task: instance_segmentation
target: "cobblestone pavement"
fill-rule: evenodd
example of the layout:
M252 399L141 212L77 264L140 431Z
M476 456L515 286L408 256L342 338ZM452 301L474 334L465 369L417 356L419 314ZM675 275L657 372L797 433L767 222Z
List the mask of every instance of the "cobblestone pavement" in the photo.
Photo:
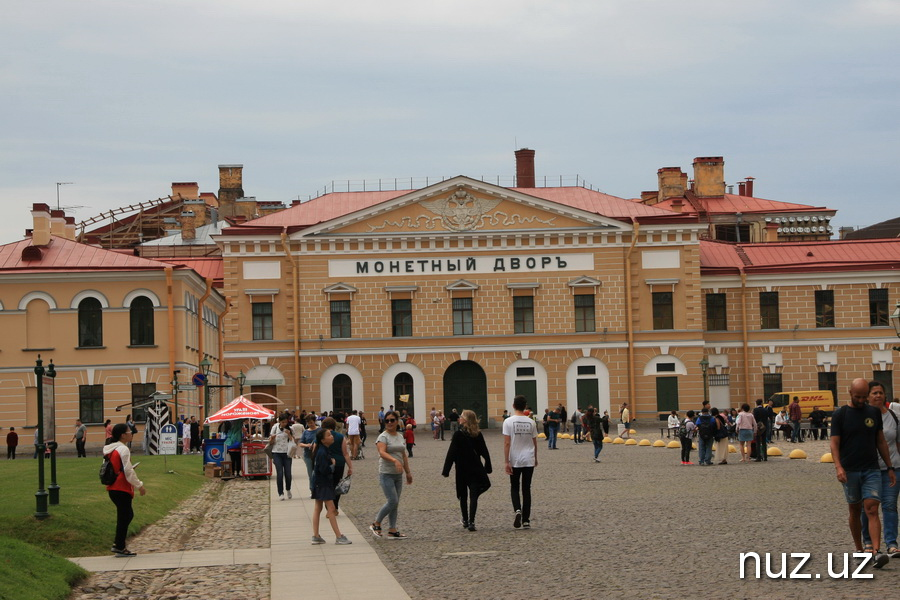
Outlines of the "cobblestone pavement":
M411 537L405 541L371 540L382 559L413 599L506 598L602 598L628 596L636 598L668 598L692 595L711 598L852 598L883 597L897 590L900 559L874 573L874 579L833 579L828 575L829 553L838 553L833 568L840 571L844 553L854 552L847 524L847 508L832 465L818 462L829 442L775 443L786 455L768 462L741 464L738 454L729 454L729 464L711 467L682 466L678 449L605 444L599 465L592 460L592 444L575 445L571 440L559 440L559 450L549 451L541 439L533 489L532 530L514 530L508 479L502 472L502 437L496 429L485 434L495 467L492 488L480 499L476 533L462 530L452 476L446 480L439 475L449 442L435 441L422 434L411 461L415 483L403 489L398 527ZM367 460L354 462L353 489L340 505L361 531L365 531L384 500L377 482L377 456L371 435ZM773 553L773 570L780 571L781 553L811 553L810 559L801 572L813 575L809 580L777 580L766 578L764 561L760 580L749 562L745 579L739 577L740 552ZM790 460L786 454L798 447L810 454L807 460ZM658 429L634 437L658 440ZM792 558L791 569L800 561Z
M210 480L197 492L165 517L129 540L129 548L141 554L160 552L246 548L270 548L269 509L269 481L235 479L230 481ZM249 564L220 567L184 568L118 572L114 571L94 573L73 591L68 600L113 600L124 599L157 600L205 600L234 598L244 600L268 600L270 585L270 565Z

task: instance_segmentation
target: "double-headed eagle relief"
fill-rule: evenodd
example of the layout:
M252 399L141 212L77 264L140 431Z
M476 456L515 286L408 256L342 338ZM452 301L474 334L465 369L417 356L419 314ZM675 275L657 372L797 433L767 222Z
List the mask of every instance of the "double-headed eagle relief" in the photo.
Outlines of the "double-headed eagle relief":
M438 216L422 215L414 217L407 216L397 221L385 220L382 225L369 225L369 231L383 230L389 227L432 230L438 228L439 224L449 231L460 232L478 230L486 225L499 226L536 222L549 226L555 218L544 219L534 216L525 216L497 211L490 214L495 207L500 204L501 199L485 198L476 197L460 185L456 190L446 197L418 202L419 206Z
M483 216L499 204L501 200L479 198L460 187L448 197L429 201L423 201L419 204L432 212L441 216L444 227L452 231L465 231L479 229L483 224Z

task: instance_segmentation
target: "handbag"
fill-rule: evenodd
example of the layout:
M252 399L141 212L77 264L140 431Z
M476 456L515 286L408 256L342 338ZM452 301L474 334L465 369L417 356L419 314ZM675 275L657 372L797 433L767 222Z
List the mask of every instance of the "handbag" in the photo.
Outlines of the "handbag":
M335 487L335 493L339 495L344 495L348 493L350 489L351 485L351 477L352 476L348 475L339 480Z
M270 441L269 441L264 449L264 453L270 458L268 459L273 459L273 453L274 441L270 439Z

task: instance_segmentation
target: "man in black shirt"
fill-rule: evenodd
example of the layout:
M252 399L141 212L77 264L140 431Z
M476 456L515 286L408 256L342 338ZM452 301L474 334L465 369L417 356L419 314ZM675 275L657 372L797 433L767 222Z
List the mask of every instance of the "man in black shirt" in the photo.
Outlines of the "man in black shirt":
M832 427L830 443L838 481L842 483L850 514L849 527L858 553L863 551L860 516L864 509L869 521L869 533L873 543L873 567L882 568L889 560L888 555L880 553L881 525L879 513L881 482L881 475L878 460L879 453L887 466L890 486L896 485L896 478L883 432L881 411L867 404L869 386L866 380L857 377L849 388L850 402L836 410L832 418Z
M757 446L756 462L767 461L767 441L769 434L769 420L767 408L763 406L762 399L756 399L756 406L752 412L757 424L756 440ZM763 430L758 426L761 424L763 425Z
M826 414L817 405L809 415L810 428L816 440L820 440L820 431L821 433L821 439L825 440L826 434L826 428L825 424Z

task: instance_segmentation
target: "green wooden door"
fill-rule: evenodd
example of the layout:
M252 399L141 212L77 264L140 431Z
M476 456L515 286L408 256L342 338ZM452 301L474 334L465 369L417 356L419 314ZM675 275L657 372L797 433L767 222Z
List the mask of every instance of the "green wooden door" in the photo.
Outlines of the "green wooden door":
M515 395L524 395L527 401L527 405L533 412L537 410L537 381L533 380L517 380L515 383Z
M448 367L443 379L444 399L444 415L449 414L454 407L461 413L465 409L473 410L479 419L479 425L483 428L487 428L487 384L485 371L478 364L472 361L457 361Z
M656 381L657 399L657 410L660 412L669 412L673 410L678 410L678 377L657 377Z
M588 406L592 406L596 409L599 409L599 388L597 379L576 379L577 405L583 412Z

